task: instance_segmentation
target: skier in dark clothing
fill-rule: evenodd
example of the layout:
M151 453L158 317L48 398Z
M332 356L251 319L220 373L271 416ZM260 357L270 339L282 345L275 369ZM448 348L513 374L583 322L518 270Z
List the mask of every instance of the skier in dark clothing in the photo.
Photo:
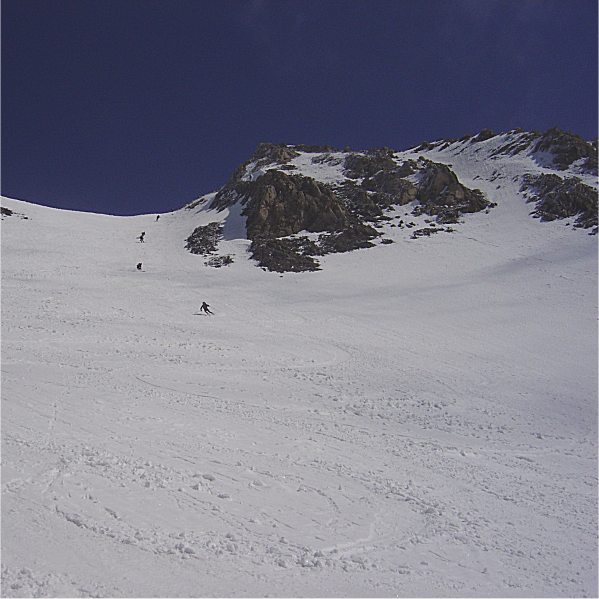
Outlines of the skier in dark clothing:
M156 221L158 221L160 219L160 215L157 215L156 217Z
M137 270L142 270L142 264L141 262L137 264Z
M144 240L145 232L142 232L138 239L142 243L144 243Z
M209 309L209 305L205 302L203 302L200 308L200 311L202 311L206 313L207 314L213 314Z

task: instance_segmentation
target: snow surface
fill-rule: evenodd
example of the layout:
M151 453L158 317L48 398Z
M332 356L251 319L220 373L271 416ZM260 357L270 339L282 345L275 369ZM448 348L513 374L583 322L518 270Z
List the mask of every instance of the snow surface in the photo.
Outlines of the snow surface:
M206 209L210 196L193 208L156 216L117 217L57 210L3 198L1 204L16 213L2 221L2 596L15 596L597 596L597 239L562 222L542 223L532 218L510 175L535 168L526 156L494 181L492 160L483 179L457 147L425 155L452 164L463 183L482 188L498 206L487 213L470 214L453 232L411 241L408 230L388 227L384 235L396 243L321 258L322 272L281 275L262 271L248 257L239 207L218 213ZM213 270L184 249L185 239L197 225L227 218L221 252L234 256L233 265ZM216 312L214 317L197 314L203 300ZM145 244L135 239L145 230Z

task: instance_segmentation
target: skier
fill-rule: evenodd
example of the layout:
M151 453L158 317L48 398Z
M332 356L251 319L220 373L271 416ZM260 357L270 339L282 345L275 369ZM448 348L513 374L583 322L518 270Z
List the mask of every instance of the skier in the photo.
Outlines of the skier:
M157 215L156 218L156 222L160 219L160 215Z
M200 308L200 311L202 311L206 313L207 314L212 314L214 313L209 310L209 305L205 302L203 302Z
M142 264L141 262L137 264L137 270L141 270L140 271L142 270Z
M145 232L142 232L138 239L142 243L144 243L144 240Z

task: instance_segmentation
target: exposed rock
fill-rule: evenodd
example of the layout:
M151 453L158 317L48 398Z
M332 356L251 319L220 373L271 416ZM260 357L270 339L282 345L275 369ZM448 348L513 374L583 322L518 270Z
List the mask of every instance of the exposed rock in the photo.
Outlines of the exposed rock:
M361 219L372 221L384 219L383 211L392 206L403 205L415 200L417 195L417 189L413 184L400 176L398 171L381 171L372 177L364 179L360 186L348 180L334 191L342 198L352 213Z
M372 150L366 155L350 154L345 161L345 175L352 179L363 178L360 187L350 181L346 181L338 190L340 194L347 202L353 212L363 218L371 220L380 218L384 209L394 205L404 205L416 199L417 192L414 184L404 178L413 174L417 169L415 161L411 160L398 165L393 158L393 151L387 148Z
M519 153L526 151L530 148L532 142L540 137L540 134L536 132L525 132L517 130L512 131L516 136L515 138L502 145L490 154L491 157L499 155L504 155L513 156Z
M196 254L206 255L216 251L222 234L223 225L218 222L212 222L205 226L197 227L187 239L185 248L186 247L191 253Z
M344 159L338 156L334 156L328 153L324 153L326 154L321 154L313 157L310 161L314 164L322 164L337 165L343 163Z
M578 160L584 159L582 166L582 171L597 175L598 162L597 155L597 148L577 135L563 131L557 128L552 128L545 132L532 149L536 152L549 152L553 158L553 165L560 170L565 170Z
M250 161L251 162L261 160L267 161L269 163L285 164L295 157L299 156L299 152L284 144L260 143L257 147Z
M427 227L423 227L425 228L418 229L413 232L410 239L416 239L420 237L428 237L433 234L441 232L453 232L453 229L449 228Z
M5 207L0 207L1 218L3 219L7 217L13 216L17 216L19 218L23 220L28 220L27 216L21 213L15 212Z
M598 206L597 191L585 184L579 178L573 177L563 179L555 174L544 174L536 176L529 175L525 177L520 191L528 191L531 196L528 201L537 201L533 214L543 221L549 221L577 216L576 226L583 228L597 227L598 221L597 214Z
M222 210L234 204L239 201L243 194L245 189L245 182L241 180L245 174L247 167L252 161L247 161L236 168L229 180L218 192L210 204L209 208L218 210Z
M402 166L390 171L380 171L370 177L364 179L361 184L364 189L377 192L392 197L389 204L403 205L412 201L416 198L416 186L404 178L416 172L411 163L405 162Z
M480 131L480 133L473 138L472 141L474 143L485 141L492 138L496 136L496 135L492 130L488 129L484 129Z
M460 214L477 212L491 206L480 190L467 188L459 182L456 175L447 165L426 161L426 166L423 172L421 180L418 186L418 198L420 205L415 208L414 215L425 213L436 217L437 223L456 223Z
M349 215L344 205L328 186L313 179L297 175L290 175L274 170L270 170L254 182L245 182L240 193L248 199L243 213L247 216L246 228L249 240L259 236L283 237L304 230L316 232L342 230L349 222Z
M300 152L313 153L325 153L338 152L339 150L333 146L325 145L315 145L297 144L292 147L296 150Z
M380 150L373 150L366 154L360 154L352 153L345 157L344 173L348 178L355 179L366 177L371 177L381 170L385 171L394 170L398 166L393 158L393 150L384 149Z
M458 222L462 214L483 211L487 212L497 204L489 201L479 189L470 189L461 183L449 165L436 163L421 157L400 162L392 148L378 148L362 152L354 152L347 148L342 153L331 146L308 145L260 144L250 159L235 170L227 184L214 196L209 208L223 209L239 202L246 220L247 238L251 240L250 252L263 268L281 272L319 269L316 256L334 252L345 252L374 245L372 241L389 229L383 223L391 220L386 213L399 206L411 204L413 215L429 215L428 226L414 231L412 239L452 230L434 225ZM566 168L576 162L578 167L596 166L597 145L557 130L551 130L544 134L512 130L502 145L491 153L491 157L525 152L541 161L548 154L559 168ZM596 194L580 182L558 185L551 179L547 181L528 181L529 191L544 201L537 203L536 214L545 220L570 215L578 209L579 226L596 227ZM303 169L300 162L289 164L301 152L313 155L306 157L315 165L343 166L343 182L321 183L310 177L289 172ZM422 144L419 149L443 149L451 146L454 152L465 152L471 144L481 143L497 136L492 130L484 129L477 134ZM197 251L211 251L205 243L205 234L198 233ZM321 233L317 241L295 236L302 231ZM402 220L389 226L409 229L417 225ZM329 180L336 181L339 174L336 168L326 174ZM495 170L490 181L502 176ZM388 238L380 243L391 243Z
M382 207L374 193L369 193L361 187L350 181L346 181L335 189L336 194L342 199L344 203L351 212L353 214L360 219L371 221L378 220L383 214Z
M292 239L278 239L270 237L257 237L251 242L250 251L253 258L257 261L259 266L275 272L298 272L319 270L319 263L307 253L322 253L316 245L306 238Z
M210 205L210 208L222 210L237 202L247 191L243 181L249 165L254 164L254 169L258 170L262 167L273 164L277 164L287 169L286 163L295 157L299 156L298 152L284 144L259 143L251 158L237 167L227 182L216 195Z
M422 142L418 147L414 148L414 152L421 152L430 150L434 149L439 146L442 142L438 141L439 142Z
M191 210L195 208L199 205L205 202L208 199L204 196L203 196L186 205L185 208L187 210Z
M220 256L212 256L207 260L205 261L205 265L210 267L219 268L223 266L228 266L234 262L232 256L228 255L224 255Z
M324 253L338 253L351 251L364 248L372 247L375 245L369 241L381 235L380 233L368 225L358 223L350 226L344 230L338 233L327 234L319 236L319 245Z

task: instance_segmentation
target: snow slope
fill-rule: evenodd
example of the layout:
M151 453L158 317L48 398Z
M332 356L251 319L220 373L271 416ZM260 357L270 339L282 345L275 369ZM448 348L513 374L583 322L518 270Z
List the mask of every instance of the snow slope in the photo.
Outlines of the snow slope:
M156 216L117 217L62 211L3 198L1 204L16 213L2 221L2 596L592 596L597 594L597 238L558 222L542 223L531 218L507 171L502 181L478 180L471 159L456 148L426 155L452 164L462 182L492 194L497 208L469 216L454 233L413 240L398 227L385 232L395 243L321 258L322 272L282 275L261 271L247 259L241 216L207 211L210 196L193 208ZM229 216L221 251L235 256L231 266L213 270L184 249L184 240L196 226ZM205 299L216 313L213 318L196 314ZM135 239L143 229L146 243Z

